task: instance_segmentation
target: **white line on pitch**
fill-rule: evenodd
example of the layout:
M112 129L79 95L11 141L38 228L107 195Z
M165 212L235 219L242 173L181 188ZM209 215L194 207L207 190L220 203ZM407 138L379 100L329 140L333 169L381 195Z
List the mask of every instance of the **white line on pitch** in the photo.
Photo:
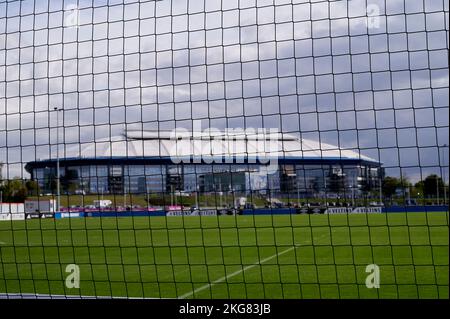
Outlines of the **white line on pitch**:
M259 261L251 265L245 267L228 275L218 279L210 283L196 289L177 298L180 299L184 299L199 292L209 288L216 284L229 280L228 279L248 270L264 263L270 260L280 256L289 252L300 246L295 246L278 253L266 258Z
M72 295L59 295L49 294L27 293L0 293L0 299L174 299L172 298L160 298L138 297L126 297L104 296L94 296Z

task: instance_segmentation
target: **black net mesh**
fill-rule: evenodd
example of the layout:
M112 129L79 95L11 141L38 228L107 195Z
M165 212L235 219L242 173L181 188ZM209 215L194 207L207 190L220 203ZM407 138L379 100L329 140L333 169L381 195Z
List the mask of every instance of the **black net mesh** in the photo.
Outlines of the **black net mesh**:
M95 298L99 297L252 299L265 298L448 298L448 260L449 11L448 0L361 0L335 1L309 0L161 0L157 1L81 0L0 1L0 298Z

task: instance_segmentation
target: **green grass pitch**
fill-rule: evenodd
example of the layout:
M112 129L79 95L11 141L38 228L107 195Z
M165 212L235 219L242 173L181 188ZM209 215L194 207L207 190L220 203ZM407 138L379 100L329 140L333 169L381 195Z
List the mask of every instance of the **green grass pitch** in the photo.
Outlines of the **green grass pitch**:
M405 298L449 298L449 270L449 213L394 213L388 214L240 216L194 217L166 217L100 218L0 222L0 293L18 293L68 295L161 298ZM77 264L80 268L80 289L70 289L65 286L67 264ZM380 289L368 289L365 284L367 274L365 270L368 264L377 264L380 268Z

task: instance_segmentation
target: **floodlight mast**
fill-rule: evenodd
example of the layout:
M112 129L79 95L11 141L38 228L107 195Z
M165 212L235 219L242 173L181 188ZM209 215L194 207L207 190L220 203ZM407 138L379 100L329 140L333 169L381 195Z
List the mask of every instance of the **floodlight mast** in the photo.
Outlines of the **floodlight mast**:
M56 181L57 195L57 199L56 212L60 212L59 211L61 207L60 196L60 170L59 149L59 112L63 110L62 109L58 109L57 107L53 108L57 115L57 123L56 128L57 132L56 137L57 140L56 145L57 143L57 147L56 154L57 152L56 161Z
M442 161L439 159L441 167L442 167L442 176L444 192L444 205L446 205L447 201L447 195L446 186L445 163L445 154L446 148L449 146L446 144L444 144L440 146L439 151L439 155L440 157L441 149L442 148L444 149ZM438 205L439 203L439 182L438 184L439 178L437 178L437 187L438 201Z

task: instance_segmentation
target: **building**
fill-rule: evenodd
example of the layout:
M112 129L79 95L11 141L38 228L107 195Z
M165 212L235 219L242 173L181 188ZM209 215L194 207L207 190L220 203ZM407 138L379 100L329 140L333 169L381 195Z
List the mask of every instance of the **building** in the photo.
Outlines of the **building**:
M381 164L375 160L351 150L343 150L331 145L298 138L290 134L230 131L225 133L203 132L132 131L124 135L87 144L65 145L64 156L59 156L61 189L63 194L158 194L162 195L170 193L204 194L225 193L264 195L270 193L279 196L288 195L304 198L321 196L340 197L360 195L374 190L378 191L382 174ZM42 193L55 193L56 185L56 157L32 162L26 164L26 169L39 184Z

